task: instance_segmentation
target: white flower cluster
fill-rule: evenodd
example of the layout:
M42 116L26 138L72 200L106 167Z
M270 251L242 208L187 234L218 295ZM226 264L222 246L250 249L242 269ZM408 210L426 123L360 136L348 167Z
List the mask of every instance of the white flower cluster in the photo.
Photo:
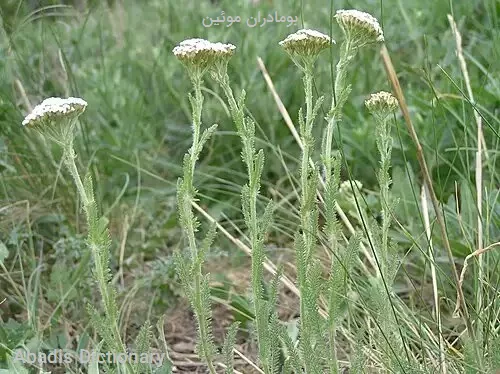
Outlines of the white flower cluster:
M236 48L234 45L221 43L220 42L214 43L204 39L196 38L183 40L180 44L173 49L174 55L183 63L195 65L202 67L206 67L211 64L219 60L229 59L233 55Z
M382 29L377 19L368 13L353 9L351 10L337 10L335 17L339 25L343 30L347 38L349 38L359 47L366 44L385 41Z
M318 31L309 29L301 29L294 33L287 36L283 41L279 42L279 45L283 47L287 53L305 56L315 56L324 49L336 42L328 36Z
M23 126L30 126L30 127L42 124L48 121L77 118L77 117L84 112L87 106L87 102L80 98L71 97L67 98L49 97L36 106L30 114L26 116L22 123Z
M365 101L365 105L370 112L375 115L378 115L385 118L386 117L393 112L398 108L398 102L396 98L390 93L385 91L381 91L370 95L370 97Z

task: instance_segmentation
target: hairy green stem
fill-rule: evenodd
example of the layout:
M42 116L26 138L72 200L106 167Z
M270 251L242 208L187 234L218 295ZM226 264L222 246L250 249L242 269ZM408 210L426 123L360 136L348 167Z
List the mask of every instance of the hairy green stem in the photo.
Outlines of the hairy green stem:
M306 198L313 191L309 191L309 185L308 180L310 176L310 166L309 162L310 155L313 149L312 129L313 121L312 115L313 109L312 89L313 81L312 67L307 66L304 72L304 81L306 104L305 131L303 138L304 149L301 162L301 168L302 198L304 203ZM307 210L300 212L303 216L302 222L303 234L306 250L306 259L310 260L312 253L315 238L312 236L313 228L316 223L311 221L313 214L311 210L305 209Z
M379 118L375 116L377 124L377 137L376 141L380 156L380 168L378 173L378 177L380 193L380 197L382 208L382 217L381 232L382 238L381 247L378 254L381 258L381 271L384 281L388 282L388 263L389 259L388 254L388 242L389 216L388 195L390 180L389 172L390 158L390 148L388 147L390 139L387 129L387 120L383 118ZM392 326L392 320L389 315L383 316L382 324L384 333L387 333L390 339L394 330ZM385 313L380 314L390 313L389 307L390 303L390 296L388 293L384 295L385 306ZM385 352L391 352L390 346L385 346L391 344L383 339L382 344ZM393 285L388 283L387 288L390 290Z
M336 331L337 333L336 325L335 321L331 321L329 327L329 342L330 358L331 362L330 367L330 374L336 374L339 372L338 369L338 361L336 351Z
M381 199L382 209L382 242L381 246L382 264L387 269L388 253L388 233L391 219L390 214L389 196L390 176L389 172L392 143L392 139L389 132L388 123L387 119L381 118L377 120L377 144L381 159L379 173L378 177L379 181Z
M248 227L252 253L251 260L251 283L253 296L256 333L260 359L262 363L265 374L272 374L272 369L269 361L270 353L265 351L264 346L269 341L267 321L260 317L267 313L262 292L264 250L258 229L257 202L260 186L260 175L256 175L255 168L254 132L253 128L248 128L244 115L244 108L239 106L236 101L232 90L229 83L229 78L223 67L216 78L223 90L228 101L232 118L242 142L243 148L243 158L245 162L248 174L248 185L249 191L248 198L248 202L242 201L242 204L248 204L250 217L247 225Z
M88 243L90 250L94 259L94 271L98 284L103 304L107 324L111 326L112 341L108 342L116 352L127 353L121 338L118 323L118 317L115 306L116 302L115 297L110 284L107 278L108 264L103 258L103 254L107 257L109 249L103 242L109 234L107 229L97 237L92 233L99 232L103 229L98 227L99 219L94 198L91 191L87 192L82 182L75 161L76 156L71 140L63 145L63 160L71 175L74 181L85 211L89 230ZM85 255L82 261L88 262L89 257ZM133 370L127 364L128 371Z
M325 136L323 143L322 153L325 183L325 196L331 200L336 193L333 189L338 189L338 181L333 180L334 174L332 152L333 135L335 127L342 115L342 110L350 92L350 88L347 79L347 75L348 65L355 55L355 50L351 48L349 37L342 43L339 60L336 66L336 73L334 87L334 97L333 97L330 110L327 116L327 122ZM333 252L332 261L332 271L334 262L338 254L338 234L335 228L336 217L333 209L327 209L325 231L328 243ZM330 362L330 373L334 374L338 373L338 362L336 354L336 336L337 328L335 320L335 316L330 316L328 329ZM339 302L338 295L330 294L330 304L334 303ZM335 203L330 200L329 204L333 207ZM330 314L334 308L330 305Z
M332 174L332 152L333 134L336 123L340 120L343 107L348 97L350 90L347 80L347 72L349 64L356 54L356 51L352 49L349 39L347 39L342 43L339 60L336 66L336 74L334 86L334 97L332 101L330 110L327 116L327 124L324 144L324 148L322 151L325 165L324 166L325 181L328 185Z
M191 253L191 259L194 265L193 274L193 288L192 302L195 315L199 326L200 352L204 359L211 374L216 373L211 352L209 346L210 327L207 320L204 316L202 294L202 262L198 258L198 248L195 235L196 225L191 204L194 198L195 190L193 183L195 166L199 154L201 125L201 116L203 104L203 96L201 90L202 79L201 74L195 72L191 76L192 83L194 88L194 97L192 102L193 118L193 142L189 154L188 165L185 169L183 177L184 191L187 195L182 198L182 206L180 211L186 224L183 228L186 233Z
M74 160L76 157L74 150L72 141L66 146L65 146L63 150L64 154L63 156L64 162L70 173L76 185L79 196L82 201L83 206L87 215L88 215L88 211L89 203L87 195L85 191L84 187Z
M306 64L303 70L303 76L306 104L306 115L304 120L300 129L300 134L303 145L300 176L302 193L301 194L300 223L302 231L302 245L297 245L297 275L300 294L300 327L301 337L300 341L303 348L303 352L313 352L311 337L312 327L310 323L310 315L306 301L306 295L310 292L307 281L308 266L310 262L314 248L315 239L312 235L317 224L314 220L315 215L314 212L315 207L308 202L311 193L309 180L310 174L310 166L309 161L313 146L312 132L313 118L313 91L312 93L313 79L312 64ZM306 374L312 372L311 361L312 357L305 357L304 361L305 371Z
M381 235L382 239L378 253L381 259L381 272L384 292L383 294L384 310L381 314L381 324L383 331L389 338L383 338L381 345L386 353L392 352L397 365L403 368L403 365L399 356L403 347L405 348L406 357L409 362L409 359L401 330L397 328L397 319L396 312L392 304L390 291L393 285L394 272L392 263L395 259L391 257L389 242L389 230L391 222L391 210L389 189L391 184L391 180L389 171L391 163L392 139L390 131L390 123L388 118L379 114L374 114L376 122L377 130L376 141L378 150L380 154L380 167L378 173L378 178L382 211ZM401 340L399 341L393 341L390 339L397 339L398 334ZM395 349L390 345L395 344Z

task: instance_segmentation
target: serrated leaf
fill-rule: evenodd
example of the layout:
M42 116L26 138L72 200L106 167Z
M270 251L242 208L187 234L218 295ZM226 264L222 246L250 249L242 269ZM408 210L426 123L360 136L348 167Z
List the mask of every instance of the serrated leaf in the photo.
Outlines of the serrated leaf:
M186 258L182 255L180 251L176 251L174 254L174 261L176 265L176 270L181 282L181 284L187 297L191 301L192 299L192 288L191 284L192 274L192 267Z
M212 359L216 353L212 331L212 316L209 284L210 274L206 274L202 278L200 284L200 298L199 300L200 304L198 305L196 300L193 300L192 305L197 315L198 323L198 332L199 340L196 349L198 355L206 360L212 360ZM202 332L200 327L203 323L205 327L204 335Z
M264 212L261 219L260 218L259 227L259 231L258 235L261 242L263 242L265 236L272 222L272 217L274 212L275 206L273 200L269 201L265 208Z
M222 351L224 358L224 362L226 366L225 373L228 374L234 374L234 358L233 351L236 341L236 337L238 330L239 322L233 322L227 332Z
M310 121L313 122L317 116L318 113L324 100L324 96L320 96L317 100L315 104L312 113L312 117L311 115Z
M264 153L262 149L261 148L255 156L254 163L254 173L253 177L254 181L257 185L258 186L262 173L262 172L264 165Z
M93 305L87 304L87 310L90 317L90 321L95 331L96 331L106 344L108 348L112 349L115 347L115 343L113 335L112 326L102 317L100 315Z
M211 246L212 245L217 233L217 226L215 222L210 225L210 226L209 230L208 230L206 235L199 248L197 261L199 261L200 265L205 260L206 254L209 250Z
M142 354L149 354L151 346L150 346L152 338L153 338L149 321L146 321L141 328L136 338L135 343L135 347L138 358ZM136 373L146 373L150 364L142 363L138 361L134 364Z
M255 122L249 117L245 117L245 124L244 128L245 134L245 141L248 143L251 153L254 153L254 146L255 138L254 140L255 134Z
M304 137L306 135L306 131L305 124L304 116L302 108L299 108L298 116L299 128L299 133L301 137Z
M250 190L249 186L246 184L242 187L241 191L242 211L244 217L245 223L247 227L251 227L252 223L250 211L251 198L250 197Z
M215 124L210 127L204 130L202 134L198 143L195 158L197 160L205 144L210 138L217 129L218 126L219 125Z
M277 312L273 310L269 318L268 334L269 344L269 351L268 355L269 359L269 365L273 374L277 374L281 372L280 369L282 365L282 354L280 334L280 328L281 328Z
M298 334L298 330L296 322L293 326L293 337L290 335L286 326L282 326L280 333L280 337L284 343L286 353L288 353L288 357L286 359L290 362L290 366L294 369L295 373L301 373L303 372L298 351L295 347L294 342ZM289 321L288 326L291 324Z
M283 273L283 267L280 263L280 265L277 270L275 275L273 277L269 291L269 313L273 313L276 307L278 302L280 281Z

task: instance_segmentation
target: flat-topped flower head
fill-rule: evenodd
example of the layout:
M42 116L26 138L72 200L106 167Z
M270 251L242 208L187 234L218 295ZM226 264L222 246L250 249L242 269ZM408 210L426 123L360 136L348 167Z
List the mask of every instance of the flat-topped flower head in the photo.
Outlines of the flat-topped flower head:
M233 44L213 43L207 40L198 38L183 40L180 44L173 49L174 55L185 65L189 68L200 68L202 71L220 61L227 61L233 55L236 48Z
M370 95L370 97L365 101L365 105L370 112L374 115L378 116L383 119L395 112L398 107L398 101L390 92L381 91Z
M368 44L385 41L382 29L377 19L368 13L353 9L351 10L337 10L335 17L339 25L342 29L346 37L354 47L358 48Z
M323 50L329 47L335 41L328 36L318 31L309 29L301 29L294 33L287 36L283 41L279 42L279 45L283 47L290 55L297 55L305 57L309 57L318 55Z
M80 98L69 97L69 98L50 97L44 100L34 108L32 112L26 116L22 123L23 126L33 127L41 125L46 122L51 121L68 119L72 119L77 117L84 112L88 102Z
M63 143L73 138L73 131L76 118L84 112L87 106L87 102L80 98L71 97L67 98L51 97L44 100L34 108L32 112L26 116L22 123L23 126L37 130L40 133L49 137L56 142Z

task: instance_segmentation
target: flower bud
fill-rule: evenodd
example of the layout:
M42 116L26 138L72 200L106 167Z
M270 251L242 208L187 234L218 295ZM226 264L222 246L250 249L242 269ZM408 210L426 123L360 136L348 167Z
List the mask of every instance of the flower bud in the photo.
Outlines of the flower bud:
M396 98L390 93L384 91L380 91L380 92L373 94L365 101L365 105L370 112L374 115L378 116L383 119L384 119L395 111L398 107L398 102Z

